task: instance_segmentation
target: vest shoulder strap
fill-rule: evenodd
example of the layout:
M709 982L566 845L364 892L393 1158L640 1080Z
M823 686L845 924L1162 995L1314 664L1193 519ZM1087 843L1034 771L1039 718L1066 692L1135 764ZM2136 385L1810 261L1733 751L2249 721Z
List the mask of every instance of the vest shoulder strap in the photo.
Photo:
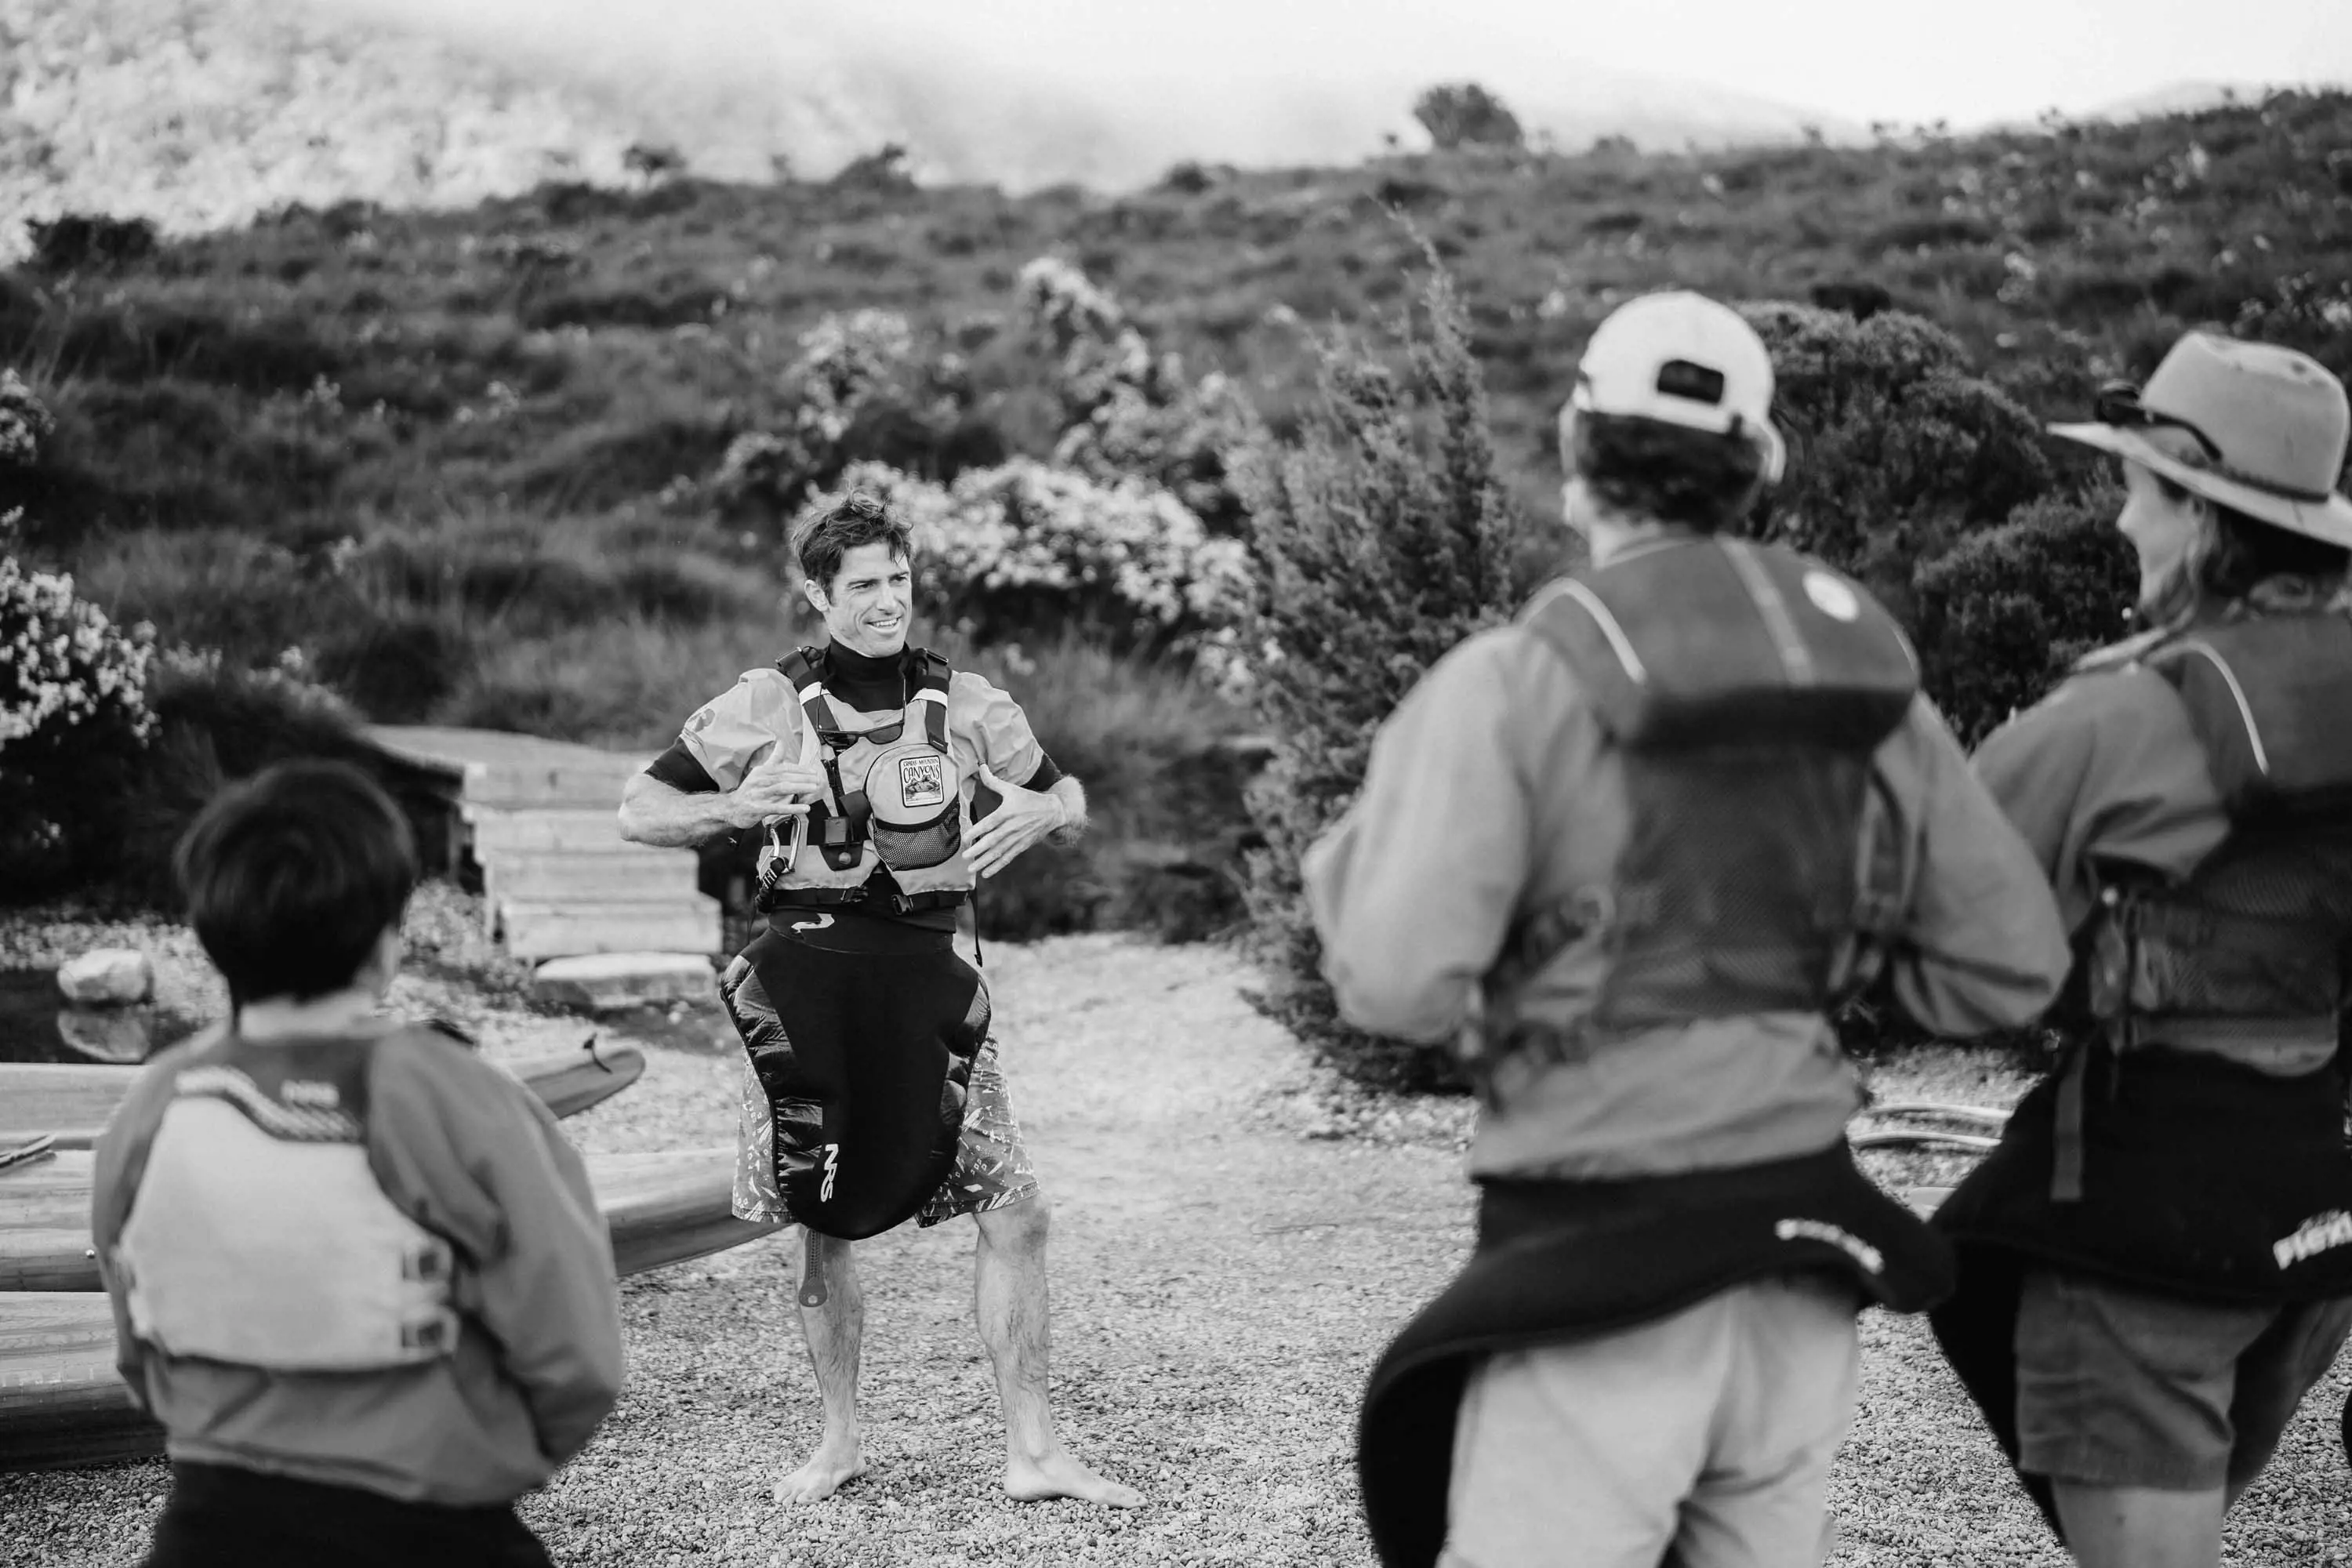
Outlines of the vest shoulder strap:
M2340 612L2260 616L2190 632L2158 648L2146 661L2179 692L2225 807L2233 818L2279 810L2352 812L2352 729L2342 717L2352 710L2352 620Z
M1752 744L1811 744L1843 750L1870 750L1900 725L1918 689L1917 663L1897 624L1866 592L1832 569L1783 548L1701 537L1643 549L1602 568L1559 580L1532 602L1520 620L1575 669L1606 731L1621 745L1645 750Z

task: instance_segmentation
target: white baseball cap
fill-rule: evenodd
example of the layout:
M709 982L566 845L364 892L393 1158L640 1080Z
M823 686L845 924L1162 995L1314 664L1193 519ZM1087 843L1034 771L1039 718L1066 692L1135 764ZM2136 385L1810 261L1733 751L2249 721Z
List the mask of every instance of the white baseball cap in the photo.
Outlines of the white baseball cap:
M1640 417L1717 434L1748 433L1764 452L1766 479L1777 482L1786 464L1785 444L1769 418L1775 379L1768 350L1755 331L1735 310L1693 291L1671 290L1643 296L1617 309L1597 327L1580 359L1569 409L1610 416Z

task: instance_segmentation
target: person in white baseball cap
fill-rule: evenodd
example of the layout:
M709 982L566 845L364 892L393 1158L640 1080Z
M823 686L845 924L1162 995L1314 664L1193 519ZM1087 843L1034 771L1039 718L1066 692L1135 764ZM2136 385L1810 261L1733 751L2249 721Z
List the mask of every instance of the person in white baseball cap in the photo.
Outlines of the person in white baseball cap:
M1359 1432L1360 1487L1374 1542L1389 1568L1743 1568L1822 1560L1828 1467L1854 1411L1859 1303L1918 1310L1949 1287L1948 1249L1857 1171L1843 1133L1862 1098L1827 1017L1843 996L1884 973L1896 1002L1934 1032L1962 1035L2031 1021L2053 995L2068 960L2049 889L1925 699L1903 634L1861 586L1816 561L1731 534L1786 458L1770 417L1774 374L1766 347L1738 313L1695 293L1637 299L1595 331L1560 422L1566 521L1590 542L1591 566L1550 584L1517 619L1449 651L1381 728L1356 804L1305 859L1306 887L1341 1012L1366 1030L1456 1046L1484 1100L1468 1165L1482 1189L1477 1249L1463 1274L1397 1335L1372 1375Z
M2352 1331L2352 1158L2346 1153L2342 1025L2352 973L2352 622L2345 589L2352 552L2352 504L2338 490L2352 421L2344 385L2305 354L2195 331L2173 346L2144 389L2111 384L2097 395L2094 422L2053 426L2053 434L2120 458L2126 495L2116 524L2137 555L2145 633L2086 659L2055 694L1984 741L1977 770L2042 862L2082 958L2059 1022L2069 1049L2011 1115L2000 1145L1936 1215L1959 1250L1959 1289L1933 1317L1937 1336L2045 1514L2085 1568L2209 1568L2219 1561L2225 1508L2263 1468L2298 1405Z

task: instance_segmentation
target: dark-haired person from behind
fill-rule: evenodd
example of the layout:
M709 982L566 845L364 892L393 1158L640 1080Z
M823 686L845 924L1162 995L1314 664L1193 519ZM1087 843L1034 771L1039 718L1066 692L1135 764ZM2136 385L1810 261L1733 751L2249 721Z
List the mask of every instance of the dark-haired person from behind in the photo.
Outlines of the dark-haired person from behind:
M1959 1290L1932 1319L1939 1341L2027 1485L2084 1568L2209 1568L2219 1561L2225 1509L2263 1469L2297 1406L2352 1331L2352 1160L2347 1153L2342 1017L2352 986L2352 504L2338 490L2352 421L2345 387L2314 359L2285 348L2194 331L2173 346L2144 388L2105 388L2089 421L2052 431L2119 459L2126 495L2116 525L2138 555L2143 634L2088 658L2054 695L1986 739L1976 768L2042 864L2072 933L2076 963L2059 1014L2068 1050L2012 1114L2000 1144L1937 1215L1959 1248Z
M164 1426L173 1482L146 1562L155 1568L422 1565L524 1568L551 1561L512 1505L580 1450L618 1398L624 1356L611 1247L582 1163L535 1096L448 1032L386 1018L379 1009L401 960L401 922L419 870L407 823L380 787L344 763L283 763L226 791L199 815L174 856L189 922L228 984L233 1012L226 1026L165 1051L145 1067L97 1145L92 1229L116 1323L119 1368L136 1402Z

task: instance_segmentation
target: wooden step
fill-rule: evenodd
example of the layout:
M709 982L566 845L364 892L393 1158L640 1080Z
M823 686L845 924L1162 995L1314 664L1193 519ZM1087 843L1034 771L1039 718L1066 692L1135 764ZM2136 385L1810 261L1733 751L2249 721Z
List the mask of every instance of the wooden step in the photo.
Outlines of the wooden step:
M493 854L542 850L594 851L622 850L632 847L619 836L616 805L602 809L509 809L469 805L463 808L464 819L470 825L473 851L478 862Z
M657 951L710 954L719 952L722 942L720 907L717 900L697 893L687 899L675 898L646 902L541 902L516 900L496 906L507 950L517 958L540 959L601 952Z
M485 898L488 902L640 902L690 898L698 889L698 862L692 851L632 848L605 850L491 851L479 857L483 870Z

